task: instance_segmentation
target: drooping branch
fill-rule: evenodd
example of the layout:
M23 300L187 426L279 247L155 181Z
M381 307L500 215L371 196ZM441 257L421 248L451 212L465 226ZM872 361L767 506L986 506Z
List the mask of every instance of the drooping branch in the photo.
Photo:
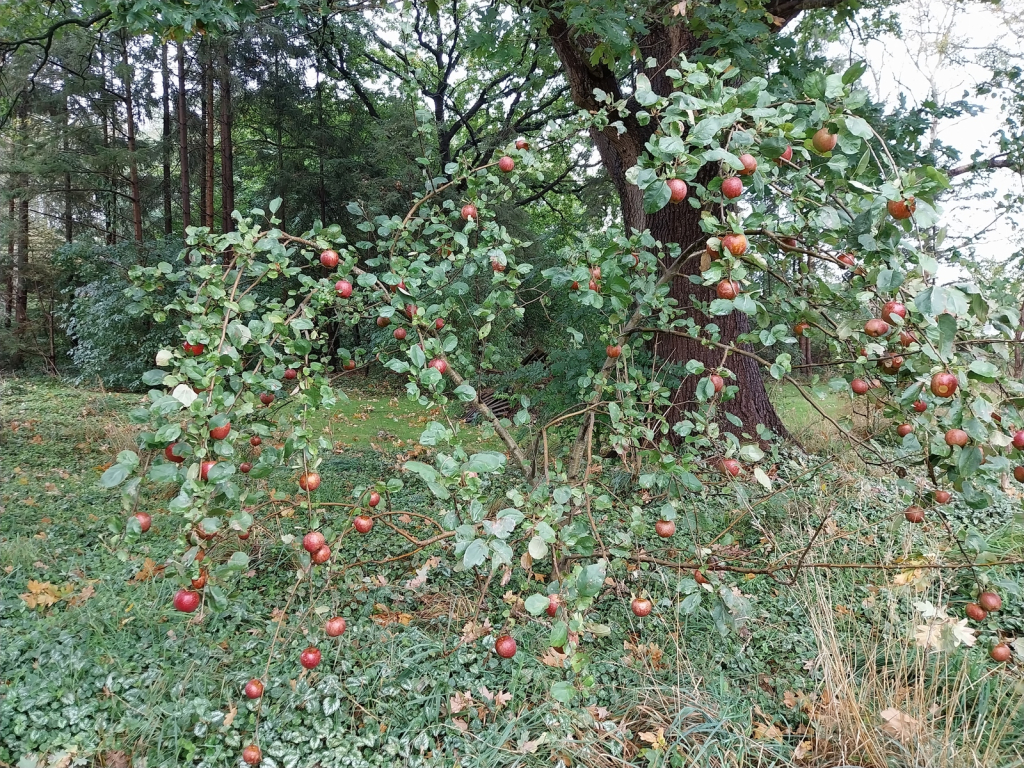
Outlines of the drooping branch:
M1018 173L1024 173L1024 168L1018 159L1016 160L1007 153L1002 153L986 159L979 160L961 165L948 170L947 175L951 178L972 172L985 170L998 169L1011 169Z

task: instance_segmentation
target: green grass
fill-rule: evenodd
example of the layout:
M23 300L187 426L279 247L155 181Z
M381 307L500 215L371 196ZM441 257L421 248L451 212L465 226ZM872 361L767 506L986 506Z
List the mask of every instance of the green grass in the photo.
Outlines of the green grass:
M684 573L643 563L612 561L608 584L589 619L609 632L582 636L593 687L566 670L546 665L548 626L524 613L520 599L545 587L518 567L490 583L478 620L513 629L521 650L512 661L496 658L487 639L460 643L460 634L476 612L484 579L456 567L456 559L439 544L407 559L376 563L408 552L407 542L380 524L368 536L345 536L335 548L329 578L296 584L294 543L314 517L336 532L347 527L347 512L281 502L278 516L245 544L250 570L231 584L228 607L189 617L170 610L171 597L182 582L172 567L140 581L139 572L171 561L179 529L162 488L147 488L143 507L154 514L154 529L136 541L121 541L124 513L118 493L97 488L101 468L132 441L126 415L139 396L98 394L47 382L7 379L0 388L0 764L43 765L67 751L91 765L118 765L118 752L151 765L233 766L255 730L257 706L240 695L246 679L268 675L258 731L266 766L451 766L552 766L562 754L587 766L789 765L807 727L832 734L807 764L872 764L848 749L851 725L832 710L807 711L787 705L787 692L821 696L835 684L823 659L837 659L869 700L860 705L876 732L881 708L910 705L904 692L920 689L956 703L944 716L954 723L991 723L976 745L995 744L982 765L1009 765L1021 722L1007 693L1022 682L1014 669L993 669L982 646L937 657L913 652L913 601L927 599L960 610L972 587L968 572L928 573L925 581L897 587L894 573L806 571L792 588L762 576L718 575L715 587L738 596L737 626L712 611L715 601ZM946 541L939 527L908 527L892 512L898 490L888 479L831 469L810 482L759 505L729 531L728 552L756 558L800 549L828 511L832 518L810 559L846 562L920 557ZM399 475L400 456L411 450L428 419L400 393L372 383L348 389L349 400L330 415L336 451L324 461L319 501L347 501L358 484ZM1011 501L977 520L956 507L950 511L1006 554L1019 556L1022 546ZM751 499L723 488L694 499L694 527L705 533L725 530ZM653 534L651 523L597 517L606 538L629 529L638 548L667 560L680 554ZM1004 610L983 624L983 638L1024 635L1024 606L1019 595L1004 590ZM406 476L395 506L432 516L435 504L426 489ZM784 419L809 431L821 428L783 391ZM321 647L325 661L312 673L301 671L297 654L311 642ZM642 621L629 613L629 595L649 591L656 611ZM339 640L328 640L320 628L324 617L345 615L349 628ZM910 766L918 758L888 740L892 766ZM551 697L552 683L572 682L575 698L562 705ZM801 473L809 460L794 455L779 464L783 476ZM406 585L429 557L436 557L422 587ZM32 608L21 596L53 593L56 603ZM453 713L453 696L472 693L475 705ZM497 712L480 689L511 696ZM423 538L434 528L414 519L408 529ZM1020 581L1021 570L1001 569L992 577ZM881 669L890 670L891 692L876 682ZM667 747L644 740L663 728ZM692 611L682 606L691 594L703 595ZM681 522L677 539L693 535ZM283 625L273 620L288 605Z

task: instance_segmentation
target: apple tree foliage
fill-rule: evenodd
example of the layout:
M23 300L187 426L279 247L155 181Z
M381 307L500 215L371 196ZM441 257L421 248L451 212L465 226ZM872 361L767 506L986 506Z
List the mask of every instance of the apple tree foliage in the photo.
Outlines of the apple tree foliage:
M178 327L183 347L163 351L144 379L152 389L132 417L146 426L138 452L126 451L103 476L102 485L122 488L127 510L136 509L144 482L176 488L168 508L180 518L180 575L184 583L214 561L204 593L214 608L225 606L248 559L235 534L259 533L274 500L298 499L329 545L353 534L352 518L367 514L411 549L438 543L458 567L486 572L550 563L554 570L547 586L526 597L525 609L539 620L554 605L549 642L570 652L606 630L595 604L609 570L638 555L634 534L660 520L677 521L681 530L671 542L684 568L706 573L751 568L715 557L691 522L701 495L730 484L737 493L772 493L785 484L770 471L786 447L761 425L739 423L719 406L739 393L724 362L732 355L754 356L766 377L795 385L814 407L825 393L868 398L892 425L865 439L839 427L868 463L898 468L905 504L925 507L927 520L942 520L933 492L948 490L972 508L985 507L1024 447L1020 384L1004 375L1018 315L969 280L939 284L931 249L940 218L933 201L948 183L934 167L900 168L863 113L867 94L856 86L861 66L840 74L811 72L795 92L776 92L765 78L736 84L730 64L680 61L646 63L668 68L676 90L660 97L638 76L635 119L657 129L628 178L641 189L649 212L676 205L700 208L705 239L688 243L660 243L644 232L592 232L541 273L521 259L524 248L495 218L495 209L527 181L542 182L548 172L544 148L505 148L515 167L450 165L439 174L425 156L421 197L404 217L368 216L357 201L348 208L364 238L352 243L335 224L295 235L281 230L274 206L237 218L237 230L224 235L193 227L183 262L134 269L128 294L134 310ZM337 379L376 361L404 380L408 397L428 409L459 403L476 407L505 450L471 453L463 447L463 422L443 416L425 426L420 442L430 451L347 500L326 499L293 483L317 471L333 446L315 418L341 398ZM546 423L536 421L527 394L518 394L509 419L496 418L473 387L480 375L466 344L485 343L491 330L522 315L528 294L564 292L603 324L600 339L566 329L567 344L609 347L604 364L578 379L579 406ZM696 401L683 411L671 408L671 391L656 370L635 364L637 351L664 335L684 335L721 353L721 369L691 361L684 373L698 380ZM440 533L422 541L401 526L399 511L390 496L410 482L429 488ZM720 289L715 301L682 303L668 297L671 279L696 259L703 269L691 279ZM832 378L793 376L799 332L826 348ZM711 610L726 623L734 608L731 591L698 590L694 582L684 610ZM606 105L598 114L583 114L566 131L620 126L627 105L597 93ZM332 349L329 328L337 322L376 330L375 343L359 349ZM723 342L716 320L735 312L749 316L751 332L733 342ZM330 576L293 541L299 578L323 587ZM563 701L593 682L582 663L552 694ZM633 480L613 490L598 479L602 463L619 464ZM594 450L596 422L606 424L613 455ZM468 303L469 281L487 275L490 290ZM686 199L670 203L672 179L688 183ZM956 391L933 388L934 375L952 373ZM484 608L509 628L516 622L501 605ZM967 433L966 445L948 445L944 435L954 427ZM597 527L600 517L631 520L629 528ZM723 181L740 178L740 196L724 197ZM885 315L884 329L868 336L864 323ZM321 265L325 250L340 255L336 268ZM788 580L797 560L775 568ZM855 394L850 382L867 382L867 394ZM384 498L378 507L367 505L371 491Z

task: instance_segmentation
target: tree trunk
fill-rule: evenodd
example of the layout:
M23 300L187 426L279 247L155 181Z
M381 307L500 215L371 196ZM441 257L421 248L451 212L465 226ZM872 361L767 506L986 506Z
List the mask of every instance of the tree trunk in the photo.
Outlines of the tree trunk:
M66 169L64 173L64 207L63 218L65 242L71 244L74 236L72 194L72 181L69 167L71 162L70 143L70 127L69 102L67 96L67 89L65 84L65 94L62 115L62 137L63 163Z
M171 161L171 138L172 134L170 108L170 75L168 59L168 47L165 41L161 47L161 78L162 100L162 160L163 182L162 186L163 198L163 229L165 237L171 235L173 231Z
M230 84L231 74L226 40L220 49L220 127L222 194L222 231L226 233L234 229L232 215L235 206L234 199L232 130L233 119L231 89Z
M129 160L130 195L132 206L133 225L135 241L140 244L143 239L143 221L141 195L136 152L136 130L134 112L132 66L128 50L127 37L122 37L122 53L125 70L124 83L124 98L126 113L127 145Z
M177 103L177 117L179 133L179 152L182 216L183 231L191 226L190 180L189 175L188 124L187 97L184 60L185 54L184 43L178 43L177 50L177 70L178 80Z
M110 160L111 136L112 131L111 124L116 122L117 117L116 108L116 102L111 101L108 96L106 73L106 58L104 53L103 42L101 37L99 48L99 52L101 76L101 94L100 104L103 142L103 146L108 159L104 168L104 172L108 186L108 193L105 197L104 208L105 229L106 235L105 239L107 245L114 245L117 241L117 220L116 169ZM114 107L113 119L109 113L109 107Z
M10 329L12 323L14 302L14 282L13 277L15 261L16 205L15 199L12 197L9 202L9 225L7 249L8 258L5 270L4 305L4 327Z
M628 131L620 135L615 128L590 132L603 164L619 194L623 222L628 232L650 230L653 237L665 244L678 244L684 258L702 248L706 235L699 226L702 212L685 202L667 207L652 215L644 213L641 190L626 181L626 170L636 165L646 143L657 126L656 120L644 127L632 116L623 120ZM654 354L680 366L692 359L699 360L708 368L726 367L733 373L740 392L736 398L723 404L722 410L737 416L743 423L742 432L756 436L755 427L760 423L783 437L788 434L769 399L758 363L746 356L735 354L724 356L721 350L678 336L658 334L654 341ZM592 93L597 87L616 99L624 97L614 73L604 65L591 63L586 36L580 36L561 18L554 16L548 28L553 45L565 71L574 101L579 107L590 110L602 108ZM698 302L707 304L715 298L713 289L692 283L688 276L700 273L699 257L691 258L672 283L670 295L687 315L701 325L712 322L720 328L720 343L733 344L738 336L750 331L747 315L738 312L722 317L707 317L694 305ZM653 91L667 96L673 87L665 72L676 55L696 49L698 41L685 25L667 27L653 24L639 47L639 61L653 56L659 63L659 71L651 79ZM697 376L686 376L673 397L673 407L667 415L670 423L679 420L682 413L696 403ZM710 165L701 170L696 183L705 183L716 175L716 169ZM723 428L738 431L727 419L722 421ZM630 107L634 113L640 107L634 101Z
M27 179L23 177L19 180L20 196L18 202L16 248L13 277L14 319L13 334L15 338L15 350L11 358L11 366L16 369L21 368L24 362L22 353L23 337L28 333L28 297L29 201L27 197Z
M214 74L212 64L212 50L209 42L204 42L203 70L205 139L204 141L205 163L204 184L205 192L203 204L203 226L213 229L214 221L215 171L215 129L214 106Z

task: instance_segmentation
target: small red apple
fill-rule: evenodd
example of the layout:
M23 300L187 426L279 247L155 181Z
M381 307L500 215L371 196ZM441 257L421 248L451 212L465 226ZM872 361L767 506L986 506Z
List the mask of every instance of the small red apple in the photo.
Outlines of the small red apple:
M379 316L376 321L377 326L381 328L387 327L391 322L389 317Z
M240 472L244 474L248 474L252 468L252 464L249 462L242 462L239 467Z
M965 612L968 617L974 621L978 622L982 621L987 617L988 613L976 603L969 603L966 607Z
M916 412L921 413L927 410L927 403L921 400L916 400L913 404L913 408Z
M709 584L710 580L699 570L695 569L693 573L695 581L699 584Z
M246 531L238 533L238 538L244 541L249 539L252 531L246 530Z
M200 466L200 477L202 481L207 481L209 472L217 462L213 461L203 461Z
M945 490L939 489L934 492L933 496L935 503L940 504L945 504L949 502L951 498L951 493Z
M621 347L618 345L608 345L606 348L606 353L607 357L612 358L616 358L620 357L621 353Z
M1018 466L1014 468L1013 473L1014 478L1019 482L1024 483L1024 466Z
M912 523L923 523L925 516L925 512L920 506L912 505L905 510L904 515L906 520Z
M916 337L911 331L901 330L899 336L899 340L901 345L905 347L909 346L917 341Z
M596 292L598 292L600 287L598 281L591 279L588 284L589 290Z
M750 153L744 153L739 156L739 159L744 166L743 170L738 171L739 175L744 176L752 175L757 170L757 161Z
M353 522L354 527L359 533L364 534L368 533L372 529L374 522L372 517L365 515L358 515Z
M792 161L793 154L793 150L791 146L787 146L786 150L780 155L780 157L774 160L775 164L781 166L788 163Z
M251 766L255 766L259 765L262 759L262 753L260 748L256 745L250 744L243 749L242 754L242 758L245 763Z
M895 375L905 362L903 356L897 355L892 356L888 356L878 361L878 366L886 373Z
M259 399L264 405L268 406L273 403L275 399L275 395L270 392L265 392L260 395Z
M431 360L428 366L436 370L443 375L446 373L448 367L447 363L444 359L436 358Z
M335 285L335 290L337 295L342 298L347 298L351 296L353 291L353 286L348 280L340 280Z
M686 198L688 189L685 181L678 179L670 179L666 182L670 190L670 203L677 204L681 202Z
M298 374L297 370L293 368L286 368L283 374L283 378L287 380L294 380L297 378Z
M405 328L399 327L393 331L393 335L395 339L400 341L404 340L407 336L407 332Z
M590 266L589 270L592 278L596 280L600 280L602 275L601 266Z
M805 321L799 321L794 327L794 335L799 337L805 335L807 331L811 330L811 325Z
M175 463L182 463L186 460L184 456L175 455L173 451L177 443L172 443L165 447L164 454L166 459Z
M710 379L716 394L720 393L724 389L725 381L723 377L718 374L710 374Z
M321 660L321 652L316 647L310 646L305 649L300 655L300 664L305 668L310 670L318 666Z
M302 544L304 549L311 554L313 554L321 548L325 546L326 540L322 533L318 531L311 531L304 535Z
M404 309L404 313L408 319L412 319L416 315L417 311L416 305L412 304L407 304Z
M728 234L721 238L722 246L729 251L732 255L737 256L743 255L746 251L748 246L746 237L742 234Z
M330 637L337 637L343 634L347 626L346 620L343 617L337 616L328 620L324 626L326 635Z
M870 388L869 382L858 378L853 380L851 383L851 388L856 395L866 395Z
M740 286L736 281L728 280L721 280L716 287L716 294L719 299L728 300L733 300L740 294Z
M549 617L555 617L557 613L560 602L558 596L553 594L549 596L549 603L546 609L546 612Z
M741 470L741 465L734 459L723 459L720 464L720 468L723 473L735 477L739 475Z
M188 613L194 612L199 606L201 599L200 595L195 591L184 589L179 589L176 593L173 599L173 605L176 610Z
M634 598L631 603L631 611L638 617L646 617L651 613L653 606L652 602L648 599L640 598Z
M932 393L937 396L945 398L950 397L955 393L958 387L958 382L957 378L954 374L947 372L938 372L932 376L930 388Z
M436 330L442 330L445 326L445 320L441 318L437 318L434 325Z
M812 136L812 145L817 152L823 154L830 152L835 148L838 140L837 134L833 134L828 131L827 127L822 127Z
M344 362L343 367L344 370L349 371L356 369L356 363L353 359L349 359Z
M317 490L321 483L321 478L319 474L314 472L301 474L298 480L298 486L304 491L312 492Z
M246 683L244 690L246 697L250 699L257 699L261 698L264 692L264 685L259 679L252 679Z
M465 204L461 210L461 218L466 221L478 219L478 208L473 204Z
M849 268L853 267L855 263L855 256L851 253L848 252L840 254L837 258L837 261Z
M321 253L319 258L322 265L330 269L337 267L339 260L339 254L333 250L326 250Z
M202 355L205 350L205 345L200 343L195 344L191 344L186 342L183 346L186 352L194 356Z
M953 446L966 447L969 441L969 436L964 430L955 428L948 430L945 434L945 441L948 446Z
M141 532L145 533L149 531L151 527L152 519L148 513L144 512L137 512L132 516L137 519L139 523Z
M895 301L887 301L883 306L881 313L882 319L889 323L893 323L893 317L897 316L904 320L907 315L907 310L906 306L899 302Z
M872 318L865 323L864 331L869 337L876 338L883 336L889 332L889 324L883 320L876 318Z
M499 160L498 165L499 169L503 172L508 173L514 169L515 165L513 158L508 156L504 156Z
M252 447L259 447L262 443L262 438L258 435L253 435L249 441Z
M898 426L896 431L898 436L902 438L914 432L913 426L909 424L902 424Z
M905 200L887 201L887 208L888 212L894 219L901 220L909 219L913 214L916 209L916 202L914 197L910 197Z
M218 427L210 430L210 436L216 440L222 440L227 437L230 432L231 426L230 422Z
M723 196L729 199L734 199L740 196L743 192L743 185L742 181L739 177L733 176L723 180L721 187Z
M710 259L714 260L719 258L721 254L721 240L717 240L710 237L706 242L705 252Z
M998 611L1001 607L1002 604L1001 599L998 594L990 591L980 593L978 600L979 605L985 610L990 613Z
M326 563L330 559L331 551L328 546L323 546L311 555L311 560L314 564L321 565Z
M529 150L529 145L527 141L523 139L517 139L515 143L515 148L518 150Z
M1012 655L1010 646L1004 643L999 643L991 648L989 654L992 659L1000 663L1003 663L1009 661Z
M668 520L660 520L655 523L655 530L658 536L662 538L668 538L674 535L676 528L675 522Z
M496 639L495 644L495 650L498 655L503 658L511 658L516 654L517 648L517 644L514 638L509 635L503 635Z
M381 500L381 496L375 491L369 494L368 504L370 507L374 507L378 506Z
M780 245L783 250L791 250L797 248L799 244L795 238L791 237L783 237L780 241Z
M1024 449L1024 430L1019 430L1013 433L1012 442L1013 447L1019 450Z

